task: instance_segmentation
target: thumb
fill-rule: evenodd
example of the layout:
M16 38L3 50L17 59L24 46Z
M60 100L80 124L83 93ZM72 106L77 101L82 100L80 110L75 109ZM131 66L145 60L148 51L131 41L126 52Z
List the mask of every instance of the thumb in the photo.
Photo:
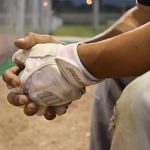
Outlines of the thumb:
M48 35L41 35L30 32L26 37L19 39L18 38L15 42L16 47L20 48L21 49L29 49L36 45L36 44L47 43L62 43L62 42L55 39Z

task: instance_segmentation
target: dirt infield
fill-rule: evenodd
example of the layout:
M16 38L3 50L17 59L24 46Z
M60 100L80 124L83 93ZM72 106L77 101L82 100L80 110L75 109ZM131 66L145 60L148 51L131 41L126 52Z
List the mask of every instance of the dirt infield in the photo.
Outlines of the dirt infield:
M53 121L48 121L41 117L33 116L35 117L28 117L23 114L22 109L14 107L7 102L6 98L8 91L0 76L0 115L1 113L0 120L0 150L88 150L89 129L90 119L90 115L92 103L92 95L94 88L94 86L87 88L87 93L83 96L81 101L77 101L72 104L69 109L67 113L63 116L59 117Z

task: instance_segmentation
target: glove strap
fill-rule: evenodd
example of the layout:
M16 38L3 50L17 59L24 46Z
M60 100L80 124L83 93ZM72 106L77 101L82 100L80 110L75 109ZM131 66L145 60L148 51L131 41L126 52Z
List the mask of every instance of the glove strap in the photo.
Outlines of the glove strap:
M102 80L95 78L92 74L91 75L83 65L79 57L77 52L77 48L79 44L79 43L75 44L74 43L73 54L74 52L74 57L76 61L76 62L80 68L82 72L85 76L92 84L96 84L96 83L101 81Z
M79 43L75 43L77 44L71 44L64 46L60 47L57 52L55 60L57 65L61 72L70 83L79 88L86 87L86 86L98 83L100 80L97 79L90 74L85 68L81 62L78 56L77 51L77 47Z

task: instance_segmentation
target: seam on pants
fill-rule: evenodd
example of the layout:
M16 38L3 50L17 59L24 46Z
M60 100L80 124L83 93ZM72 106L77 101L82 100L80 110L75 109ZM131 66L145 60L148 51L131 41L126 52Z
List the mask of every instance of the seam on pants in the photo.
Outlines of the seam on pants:
M114 131L117 123L118 115L118 111L119 99L116 103L116 105L115 105L113 110L113 114L110 120L109 127L109 131L111 131L112 135Z

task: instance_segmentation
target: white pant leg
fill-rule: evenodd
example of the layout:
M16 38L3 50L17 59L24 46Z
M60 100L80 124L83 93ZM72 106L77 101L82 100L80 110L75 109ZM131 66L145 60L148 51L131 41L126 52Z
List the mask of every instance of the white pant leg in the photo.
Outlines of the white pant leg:
M150 148L150 73L149 71L132 82L126 87L118 101L118 103L116 107L116 111L114 114L114 129L112 129L113 133L112 141L111 150L149 150Z
M136 78L134 77L129 77L127 78L118 78L114 80L115 79L108 79L100 83L96 86L96 90L94 94L93 108L91 120L90 140L90 143L89 150L110 150L111 136L111 135L108 129L109 127L109 125L110 119L113 113L113 109L116 103L116 102L120 96L123 88L130 82L134 79Z

